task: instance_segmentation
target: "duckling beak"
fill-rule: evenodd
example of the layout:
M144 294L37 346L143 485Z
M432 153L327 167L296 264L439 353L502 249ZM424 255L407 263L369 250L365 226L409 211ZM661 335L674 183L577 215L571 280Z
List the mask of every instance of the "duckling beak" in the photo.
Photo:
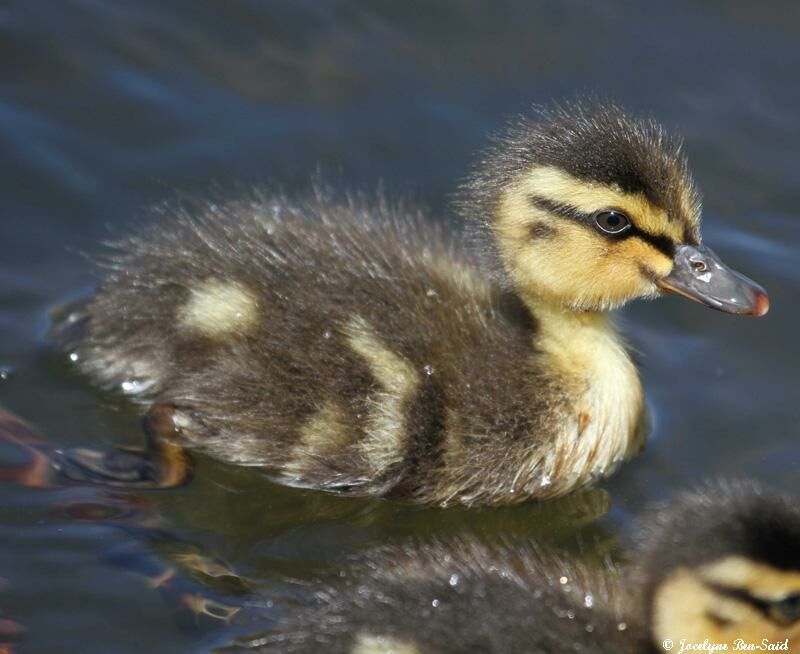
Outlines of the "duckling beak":
M769 308L769 301L766 291L757 283L725 265L711 249L701 245L696 246L684 244L677 247L672 270L669 275L657 282L662 291L683 296L717 310L733 314L759 317L765 315Z

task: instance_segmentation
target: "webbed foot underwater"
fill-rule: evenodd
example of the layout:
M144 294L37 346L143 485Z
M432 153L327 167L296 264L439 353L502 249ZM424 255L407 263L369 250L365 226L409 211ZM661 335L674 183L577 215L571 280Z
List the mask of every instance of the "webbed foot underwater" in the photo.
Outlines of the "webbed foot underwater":
M728 313L763 316L769 305L763 288L727 267L701 241L699 199L679 145L652 122L632 119L613 106L572 107L517 121L484 154L462 189L460 211L480 250L480 265L460 237L451 237L413 211L361 199L339 202L324 194L295 202L278 196L177 211L174 217L116 244L103 261L107 275L93 296L56 314L52 338L97 386L118 390L144 406L169 404L180 444L235 464L261 467L283 483L351 494L384 496L426 503L502 504L561 495L604 476L641 450L646 436L643 393L637 372L608 314L628 301L673 292ZM177 455L158 469L159 487L184 478L169 467L184 461ZM115 477L104 465L101 476Z
M49 488L70 485L94 484L142 489L175 488L189 481L192 477L193 467L191 456L181 445L174 442L176 431L172 418L174 411L172 407L154 403L142 422L146 440L146 449L119 448L106 451L89 448L62 448L54 443L43 440L22 420L0 408L0 439L24 451L28 457L28 462L14 466L0 466L0 480L12 481L24 486L35 488Z

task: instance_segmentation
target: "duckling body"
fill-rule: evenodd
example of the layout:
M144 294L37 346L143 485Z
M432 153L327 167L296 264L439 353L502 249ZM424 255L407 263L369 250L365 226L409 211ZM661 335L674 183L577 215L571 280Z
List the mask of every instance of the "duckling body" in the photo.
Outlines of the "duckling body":
M464 212L483 239L489 267L480 268L459 240L449 238L417 213L362 199L339 204L324 194L296 203L277 196L223 206L201 206L118 244L108 260L108 275L94 297L57 317L54 337L83 371L104 388L117 388L144 405L170 406L181 443L233 463L264 468L284 483L350 493L405 498L427 503L501 504L562 494L607 474L642 447L644 402L638 375L606 312L634 297L653 297L675 279L676 247L699 253L698 204L681 155L655 127L638 124L613 110L595 115L580 109L516 128L491 151L469 182ZM738 276L742 304L729 311L758 313L763 290ZM607 160L596 160L598 143L607 144ZM683 278L679 293L698 296Z
M401 495L424 501L498 502L564 491L581 477L599 475L634 452L642 443L632 428L643 408L639 380L618 339L601 316L568 316L548 320L544 331L525 305L490 282L429 223L391 212L358 223L359 209L323 202L293 208L280 203L280 222L265 221L262 213L244 217L238 213L185 219L126 244L102 290L84 309L91 335L74 349L80 367L107 388L120 388L141 403L168 402L178 407L177 421L190 444L226 461L269 468L289 483L367 494ZM593 429L581 424L580 406L588 412L595 400L580 383L559 373L560 365L588 378L609 359L627 383L621 385L630 396L630 408ZM566 459L579 459L584 471L567 480L559 469ZM524 387L498 393L514 379L524 379ZM568 342L585 342L584 351L571 353ZM562 343L563 329L577 331Z
M644 520L630 566L610 562L593 566L548 554L534 544L483 545L473 540L383 548L328 581L306 586L307 605L287 607L282 622L274 629L223 651L298 654L323 651L333 654L449 654L464 652L539 654L562 652L663 653L662 642L687 652L706 641L734 652L736 640L760 646L766 640L779 647L800 637L800 516L795 501L749 483L715 483L693 492L680 494L670 507L653 512Z

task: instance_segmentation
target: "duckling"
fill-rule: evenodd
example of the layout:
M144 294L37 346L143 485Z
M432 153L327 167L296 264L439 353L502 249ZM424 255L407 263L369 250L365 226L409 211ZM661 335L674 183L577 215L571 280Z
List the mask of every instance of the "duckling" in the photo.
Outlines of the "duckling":
M472 540L387 547L371 554L330 581L302 588L309 604L286 608L276 627L256 637L243 638L222 652L300 654L323 651L332 654L445 654L460 652L535 654L570 651L579 653L606 652L616 654L671 651L678 652L735 650L735 641L792 652L800 635L800 514L796 500L767 490L756 483L716 483L676 496L671 506L652 512L644 521L630 566L610 562L592 567L547 554L534 544L485 545Z
M498 505L562 495L606 475L641 449L646 433L643 393L638 374L608 313L634 299L674 292L728 313L760 316L767 312L768 298L761 286L726 267L699 239L700 202L679 144L653 122L633 119L616 107L576 105L518 120L487 149L462 189L461 212L477 238L450 237L416 211L361 197L338 201L325 191L295 202L284 196L255 195L250 201L176 208L174 216L116 244L104 260L108 273L93 297L56 313L53 335L81 370L102 388L116 389L157 413L163 439L238 465L257 466L288 485L438 504ZM125 485L167 486L188 477L186 458L162 449L152 455L104 458L83 452L62 465L78 477ZM487 263L476 263L467 242L477 242Z

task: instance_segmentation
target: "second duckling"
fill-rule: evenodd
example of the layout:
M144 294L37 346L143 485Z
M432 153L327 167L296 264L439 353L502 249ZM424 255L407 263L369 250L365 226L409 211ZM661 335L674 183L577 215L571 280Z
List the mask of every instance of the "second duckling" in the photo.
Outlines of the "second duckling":
M699 200L679 146L652 122L635 120L614 107L571 107L516 122L483 156L464 188L463 212L481 244L487 267L477 267L465 249L413 212L390 207L383 201L338 203L323 195L296 203L280 196L189 211L117 244L107 260L107 277L93 297L58 313L53 336L83 372L102 387L116 389L150 408L149 433L163 443L139 457L78 452L61 466L69 476L115 484L161 486L178 483L188 476L188 459L178 452L184 445L236 464L262 467L284 483L354 494L387 496L427 503L503 504L561 495L603 476L641 449L645 436L643 394L638 375L607 313L633 299L675 292L731 314L764 315L769 304L763 288L728 268L700 241Z
M308 604L285 608L285 618L276 629L221 651L257 654L314 654L453 654L473 651L488 654L550 654L558 652L625 654L736 651L796 651L800 640L800 514L796 500L768 491L755 483L717 483L678 496L670 507L655 511L644 521L631 568L610 563L601 570L545 554L533 544L486 546L473 540L382 549L329 582L303 588Z

